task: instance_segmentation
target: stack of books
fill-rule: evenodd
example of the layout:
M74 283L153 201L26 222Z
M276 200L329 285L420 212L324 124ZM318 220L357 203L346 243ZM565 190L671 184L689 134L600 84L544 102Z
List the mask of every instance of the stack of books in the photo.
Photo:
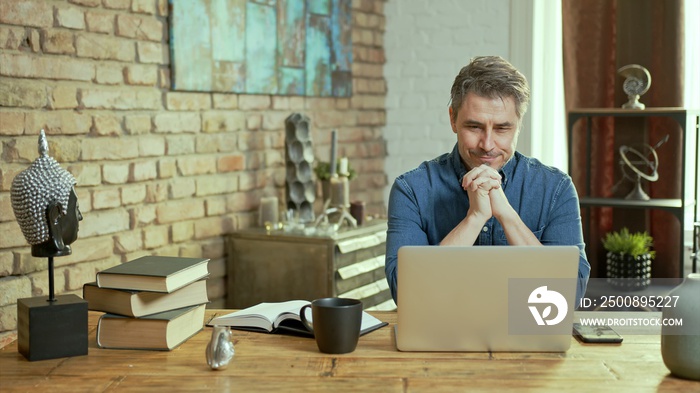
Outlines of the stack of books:
M203 328L205 307L209 300L207 295L206 280L208 276L208 259L159 256L145 256L99 272L96 276L96 282L86 283L83 287L83 297L88 303L88 309L105 312L98 321L96 340L100 348L129 349L171 350L184 342Z

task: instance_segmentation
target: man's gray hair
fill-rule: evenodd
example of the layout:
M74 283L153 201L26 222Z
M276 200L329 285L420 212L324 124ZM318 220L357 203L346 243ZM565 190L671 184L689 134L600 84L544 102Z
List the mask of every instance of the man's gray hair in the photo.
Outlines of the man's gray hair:
M11 188L11 202L14 213L25 238L30 245L40 244L50 239L46 211L51 202L57 202L60 206L63 214L67 214L67 208L71 190L76 183L76 180L71 173L60 167L57 161L48 155L48 145L43 128L40 133L38 148L40 155L28 168L21 172L14 178Z
M482 97L491 98L502 98L513 97L517 116L520 121L526 112L530 97L530 90L526 78L511 64L499 56L482 56L473 58L469 64L461 69L454 81L451 91L451 104L453 120L457 118L457 114L465 98L470 92Z

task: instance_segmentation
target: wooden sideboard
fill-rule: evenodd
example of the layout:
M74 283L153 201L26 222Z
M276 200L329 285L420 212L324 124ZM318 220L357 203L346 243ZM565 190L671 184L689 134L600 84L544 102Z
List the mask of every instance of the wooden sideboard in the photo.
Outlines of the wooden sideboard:
M255 228L234 232L227 240L227 277L227 308L245 308L261 302L276 302L296 299L311 300L324 297L336 296L360 299L366 310L391 310L395 308L384 273L386 231L386 220L372 220L356 228L343 227L332 236L280 231L268 231L262 228Z

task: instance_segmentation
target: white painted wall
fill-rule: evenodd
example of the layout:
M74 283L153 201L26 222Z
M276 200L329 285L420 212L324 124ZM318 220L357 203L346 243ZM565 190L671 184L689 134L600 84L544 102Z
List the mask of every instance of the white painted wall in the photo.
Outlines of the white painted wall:
M499 55L509 60L511 33L511 0L390 0L385 5L386 23L385 46L387 62L383 68L388 88L386 103L387 121L385 131L388 153L385 166L389 184L385 192L385 202L395 177L418 166L423 161L428 160L451 150L457 139L449 126L448 107L452 83L460 68L467 64L472 57L482 55Z

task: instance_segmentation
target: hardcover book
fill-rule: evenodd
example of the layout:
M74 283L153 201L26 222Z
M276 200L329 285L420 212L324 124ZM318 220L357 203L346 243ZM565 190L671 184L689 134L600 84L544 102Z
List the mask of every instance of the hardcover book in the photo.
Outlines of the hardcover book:
M205 310L205 304L187 307L155 314L139 318L133 318L112 314L103 314L98 321L96 336L97 345L101 348L126 349L172 350L203 329Z
M83 284L83 297L88 303L88 309L97 311L133 317L139 317L185 307L209 302L207 293L206 280L198 280L181 288L169 293L101 288L95 282Z
M229 326L235 329L256 331L274 333L284 331L309 336L313 335L304 325L301 321L299 314L301 308L305 305L310 304L310 301L300 300L291 300L291 301L272 303L263 303L238 311L217 317L211 320L208 325L212 326L216 325ZM387 325L388 323L382 321L363 311L361 329L360 335L363 335L377 329ZM306 316L308 321L312 320L311 311Z
M96 277L97 285L102 288L126 289L131 290L162 292L171 292L184 286L207 276L209 259L162 256L146 256L112 267L97 273Z

